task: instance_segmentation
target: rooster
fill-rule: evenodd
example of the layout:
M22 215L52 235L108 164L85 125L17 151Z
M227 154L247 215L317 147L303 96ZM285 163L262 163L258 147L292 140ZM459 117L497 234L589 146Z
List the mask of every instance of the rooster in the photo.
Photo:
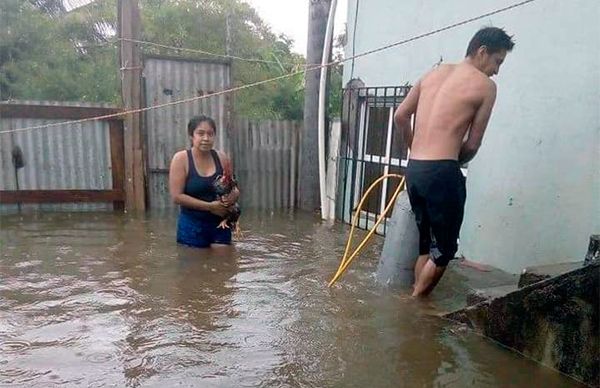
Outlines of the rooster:
M225 162L223 168L223 174L216 177L213 183L217 196L220 198L229 194L236 188L238 187L237 182L234 177L230 162ZM237 238L241 236L241 231L239 227L239 218L241 214L241 210L239 205L237 202L228 207L228 213L218 226L220 228L232 228Z

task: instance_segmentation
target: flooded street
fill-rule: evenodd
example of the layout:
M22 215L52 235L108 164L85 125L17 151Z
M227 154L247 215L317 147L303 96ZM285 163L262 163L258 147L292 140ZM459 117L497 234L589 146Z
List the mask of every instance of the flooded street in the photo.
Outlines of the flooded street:
M419 302L377 286L373 278L382 242L379 238L353 264L349 272L330 290L326 285L339 264L349 228L344 225L326 226L306 214L244 215L242 225L245 235L232 254L216 255L197 250L178 248L174 242L175 214L158 213L137 217L117 214L47 213L48 214L2 216L0 271L0 386L165 387L177 386L204 387L484 387L577 386L571 380L431 314L462 291L459 278L450 270L429 302Z

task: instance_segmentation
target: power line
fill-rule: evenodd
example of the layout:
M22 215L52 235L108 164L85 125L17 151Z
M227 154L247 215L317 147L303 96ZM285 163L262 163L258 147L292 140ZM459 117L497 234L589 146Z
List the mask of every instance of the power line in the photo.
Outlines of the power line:
M268 60L257 58L251 58L243 57L227 54L221 54L199 49L194 49L183 47L172 46L154 42L124 38L117 38L98 43L94 43L78 46L85 48L98 46L98 47L117 44L120 41L124 41L163 48L175 51L182 51L227 59L229 59L257 63L261 63L278 65L303 66L305 67L309 65L300 63L284 62Z
M237 87L199 96L189 98L151 106L117 113L81 119L35 126L20 128L10 130L0 131L0 134L53 127L68 124L76 124L90 121L103 120L120 117L129 114L139 113L151 110L165 107L194 101L209 98L261 85L303 73L306 70L301 70L286 74L273 78L244 85ZM319 65L307 70L312 70L322 67ZM328 67L329 64L323 65Z
M227 54L220 54L204 50L173 46L163 44L154 42L124 38L117 38L98 43L91 43L79 46L84 48L93 47L99 47L116 44L120 41L123 41L140 44L151 46L159 47L175 51L180 51L193 53L216 57L255 63L259 63L272 64L280 66L282 65L299 66L309 66L301 63L284 62L254 58L243 57Z
M292 72L272 78L204 95L152 106L106 115L76 120L67 121L1 131L0 134L18 132L36 129L40 129L58 126L66 124L75 124L90 121L120 117L128 114L139 113L151 110L213 97L220 95L234 92L291 77L305 72L335 65L379 52L433 35L454 28L500 13L534 2L535 0L527 0L502 8L468 19L422 34L396 42L346 58L334 61L321 65L308 66L304 69Z
M537 0L526 0L521 2L484 14L453 24L444 27L422 34L375 49L358 54L348 59L353 59L368 55L394 47L408 43L417 40L451 29L476 21L487 17L513 9L527 4Z
M219 54L203 50L171 46L153 42L132 39L124 38L118 38L117 41L124 41L158 47L164 48L172 50L189 52L228 59L232 59L242 61L263 63L280 65L280 62L260 59L254 58L248 58L236 56L228 54Z

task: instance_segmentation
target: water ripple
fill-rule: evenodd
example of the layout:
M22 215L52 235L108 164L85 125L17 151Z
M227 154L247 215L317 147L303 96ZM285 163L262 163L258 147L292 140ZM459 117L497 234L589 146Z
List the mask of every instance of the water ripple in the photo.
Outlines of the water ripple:
M0 383L15 384L22 384L36 380L41 380L39 379L53 372L51 370L39 371L27 370L19 368L9 368L5 369L0 369L0 376L4 377L0 381Z
M105 289L100 289L95 291L96 293L101 294L105 294L115 296L119 298L125 298L131 295L130 294L127 290L121 288L117 289L113 288L103 288Z
M0 352L5 353L18 353L27 349L31 348L31 343L27 341L21 340L9 340L0 342Z
M22 269L23 268L34 267L39 265L43 263L42 262L41 260L30 260L32 261L27 261L16 263L14 266L14 268Z
M93 353L85 356L84 359L92 363L99 364L106 363L110 361L114 360L117 358L117 354L109 352L96 352L98 353Z

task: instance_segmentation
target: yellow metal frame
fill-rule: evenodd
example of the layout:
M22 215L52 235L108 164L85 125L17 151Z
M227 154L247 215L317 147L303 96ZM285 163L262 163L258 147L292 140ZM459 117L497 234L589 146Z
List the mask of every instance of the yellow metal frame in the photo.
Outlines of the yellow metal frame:
M330 281L327 287L331 287L341 276L346 270L351 262L360 252L375 232L378 226L383 220L388 212L392 207L397 197L402 190L405 182L404 176L397 174L387 174L382 176L372 183L361 199L353 218L350 232L343 257L336 273ZM384 210L371 230L349 257L348 255L352 241L354 231L360 217L360 213L363 205L369 194L374 189L376 185L387 178L395 178L400 179L400 182L390 201L387 203Z

